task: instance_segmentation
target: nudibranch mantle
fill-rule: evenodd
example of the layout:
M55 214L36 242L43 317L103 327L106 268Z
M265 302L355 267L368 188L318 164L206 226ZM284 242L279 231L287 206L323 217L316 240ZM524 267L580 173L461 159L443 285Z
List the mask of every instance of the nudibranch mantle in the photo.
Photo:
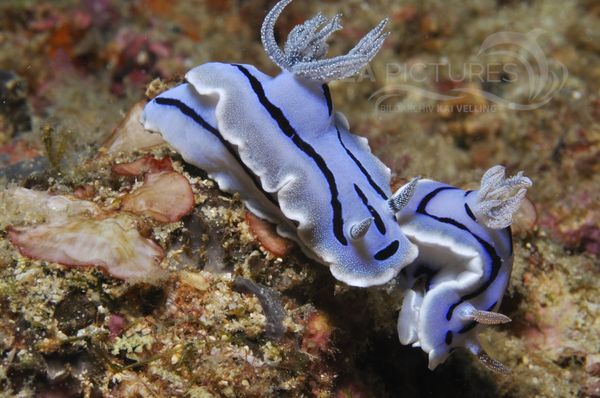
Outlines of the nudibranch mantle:
M507 179L501 166L492 167L483 177L479 191L467 192L435 181L414 179L393 194L390 189L390 170L372 154L366 139L350 133L346 116L335 111L327 83L355 74L373 58L388 35L384 32L385 20L372 30L346 55L325 59L328 36L341 28L339 15L329 20L320 14L293 29L282 52L275 41L274 28L276 20L290 0L281 0L266 17L260 34L267 54L283 71L274 78L249 65L216 63L202 64L186 73L186 82L161 94L146 105L142 118L145 129L159 133L187 162L204 170L226 192L238 192L250 211L276 224L278 233L295 240L308 256L327 265L337 279L350 285L362 287L384 284L393 281L406 292L398 323L398 332L401 343L419 346L429 354L430 368L436 368L456 347L467 347L487 366L496 371L507 371L504 366L487 355L477 341L478 325L504 323L511 319L494 311L499 306L510 276L512 260L511 220L532 181L520 174Z
M315 22L325 23L324 17L307 21L291 33L285 52L291 54L284 65L290 68L273 78L248 65L209 63L197 67L186 73L186 82L158 96L145 107L143 122L146 129L161 133L165 140L179 152L186 161L203 169L217 182L222 190L239 193L251 211L277 224L278 232L297 241L308 255L327 265L336 278L350 285L363 287L388 283L405 266L413 261L417 254L416 248L401 231L390 204L394 196L390 190L390 170L371 153L366 140L349 132L345 116L335 112L326 80L343 77L372 58L382 44L382 24L362 40L352 57L323 61L312 56L323 56L322 42L338 23L336 18L318 33ZM312 45L319 47L318 51L306 51ZM297 40L301 32L305 40ZM276 6L274 13L282 6Z

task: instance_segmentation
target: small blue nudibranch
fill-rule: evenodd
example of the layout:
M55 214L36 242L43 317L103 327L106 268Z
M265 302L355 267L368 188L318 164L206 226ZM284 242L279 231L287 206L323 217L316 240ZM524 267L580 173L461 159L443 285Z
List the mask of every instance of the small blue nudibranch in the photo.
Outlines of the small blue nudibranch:
M499 305L510 274L512 246L508 226L531 181L521 175L505 180L503 168L492 168L484 177L480 191L468 193L436 182L414 179L393 194L390 189L390 170L371 152L366 139L352 134L345 116L335 111L327 83L356 74L376 55L388 34L384 32L386 19L368 33L348 54L326 59L328 36L341 28L339 15L329 20L321 14L292 29L283 51L275 42L274 27L278 17L291 0L282 0L267 14L260 34L267 54L283 71L272 78L250 65L210 63L199 66L186 73L186 82L158 96L146 105L142 119L145 129L159 133L188 162L206 171L224 192L239 192L246 206L254 213L276 224L278 233L295 240L308 256L328 266L336 278L350 285L362 287L385 284L397 278L408 290L400 316L398 332L402 343L419 345L429 354L431 368L444 360L453 347L464 346L472 349L489 367L502 368L481 350L474 334L477 324L503 321L507 317L491 312Z

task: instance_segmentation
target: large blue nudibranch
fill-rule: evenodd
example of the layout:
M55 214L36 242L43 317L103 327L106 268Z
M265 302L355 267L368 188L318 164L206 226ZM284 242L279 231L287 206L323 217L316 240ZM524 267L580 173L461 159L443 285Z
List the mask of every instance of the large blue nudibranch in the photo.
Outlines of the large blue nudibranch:
M512 261L512 246L509 227L512 217L531 182L521 175L505 180L503 168L497 166L485 174L480 191L467 192L432 181L414 179L392 195L390 188L390 170L371 153L366 139L350 133L346 116L334 110L327 83L356 74L377 54L386 37L385 20L372 30L346 55L325 59L328 36L341 28L339 15L330 20L320 14L291 30L283 51L278 47L274 35L274 24L290 0L281 0L266 17L262 29L262 41L268 56L283 70L277 77L270 77L250 65L210 63L196 67L186 74L186 82L156 97L145 108L143 122L146 129L157 132L188 162L206 171L225 192L238 192L251 211L276 224L279 233L296 241L308 256L328 266L336 278L350 285L362 287L385 284L397 278L408 291L400 314L398 331L402 343L420 345L430 355L430 367L434 367L446 358L453 347L467 346L489 366L502 371L502 365L489 358L478 344L475 332L480 323L500 323L508 318L491 311L498 307L509 278Z

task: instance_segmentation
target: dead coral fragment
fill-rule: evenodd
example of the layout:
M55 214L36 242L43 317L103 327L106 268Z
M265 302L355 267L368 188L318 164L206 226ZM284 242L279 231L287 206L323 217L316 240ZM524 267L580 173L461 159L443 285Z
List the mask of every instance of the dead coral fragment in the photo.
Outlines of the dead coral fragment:
M178 221L193 210L195 204L194 197L191 187L187 179L178 172L167 172L152 174L147 174L141 187L123 198L123 210L129 211L136 214L149 216L160 222L174 222Z
M23 256L71 266L96 266L101 267L114 277L133 282L145 280L156 279L162 275L164 271L157 265L163 258L163 250L154 242L141 236L129 219L123 216L115 218L93 219L81 219L62 224L46 224L30 227L17 228L13 227L8 227L8 236L12 244L16 246Z

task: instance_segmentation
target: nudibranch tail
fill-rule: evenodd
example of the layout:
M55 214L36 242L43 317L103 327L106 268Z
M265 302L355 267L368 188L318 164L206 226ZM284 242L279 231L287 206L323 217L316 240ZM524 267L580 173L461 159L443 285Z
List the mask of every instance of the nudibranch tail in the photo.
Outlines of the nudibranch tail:
M329 20L320 14L295 27L290 33L282 51L275 38L275 24L284 9L292 0L280 0L266 16L261 29L261 37L264 48L270 59L282 69L308 79L326 82L346 78L354 75L367 65L379 51L388 35L384 30L388 20L386 18L359 41L359 42L348 54L328 59L324 59L328 49L326 41L332 33L343 28L340 23L341 15L337 15Z
M520 173L510 178L505 179L505 169L501 166L495 166L488 170L481 179L481 187L477 195L477 201L474 206L473 211L478 220L489 228L500 229L508 227L512 222L513 214L518 210L527 190L532 184L531 180Z

